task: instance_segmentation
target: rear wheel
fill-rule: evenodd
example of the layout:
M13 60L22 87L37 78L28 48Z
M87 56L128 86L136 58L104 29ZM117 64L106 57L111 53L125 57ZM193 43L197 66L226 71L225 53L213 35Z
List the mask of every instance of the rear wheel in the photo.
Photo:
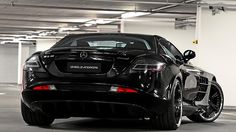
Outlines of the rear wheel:
M35 112L33 111L29 108L21 101L21 111L23 119L26 123L30 125L41 126L47 126L51 124L54 120L54 118L50 117L47 116L40 112Z
M182 115L182 111L183 107L182 102L182 88L180 82L177 80L176 80L173 86L173 90L172 95L171 102L168 107L168 111L167 112L157 116L151 119L153 127L157 128L158 129L171 130L175 130L181 125Z
M223 93L221 88L216 82L212 82L211 88L209 96L209 100L208 103L209 105L201 109L203 109L202 112L193 114L193 115L187 117L191 120L197 122L212 122L217 119L221 112L223 108L224 100L224 98Z

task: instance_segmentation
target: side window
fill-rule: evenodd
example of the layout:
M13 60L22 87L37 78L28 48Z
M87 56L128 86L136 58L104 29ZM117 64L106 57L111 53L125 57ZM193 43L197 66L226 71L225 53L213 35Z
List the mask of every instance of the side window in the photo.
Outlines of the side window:
M173 55L174 55L177 60L182 61L183 61L183 55L182 54L173 44L169 43L170 45L170 50Z
M176 60L175 56L167 49L163 46L161 44L161 46L165 53L173 59Z
M159 40L161 45L162 45L162 47L168 55L174 58L174 59L182 62L183 61L183 57L180 51L172 44L168 41L163 38Z

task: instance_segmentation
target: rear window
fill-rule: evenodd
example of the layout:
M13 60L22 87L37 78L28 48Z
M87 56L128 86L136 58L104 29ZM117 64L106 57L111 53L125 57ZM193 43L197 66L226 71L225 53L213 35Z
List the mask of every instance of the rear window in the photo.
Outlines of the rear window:
M115 48L124 49L128 49L147 50L151 50L155 49L152 47L154 47L151 41L147 39L135 37L128 36L112 35L98 35L96 36L84 36L80 37L72 36L68 36L63 39L53 46L52 48L68 47L85 48L105 49L117 49ZM149 39L151 38L150 36Z

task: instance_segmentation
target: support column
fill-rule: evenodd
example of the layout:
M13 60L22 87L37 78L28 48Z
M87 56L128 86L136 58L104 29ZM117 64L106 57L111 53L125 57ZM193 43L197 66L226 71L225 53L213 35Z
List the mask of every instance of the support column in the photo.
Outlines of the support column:
M200 40L201 33L200 35L201 31L201 22L202 8L200 5L197 5L197 9L196 22L195 37L195 39L197 42L198 45L199 43L201 39Z
M17 72L18 70L17 84L21 84L22 69L22 63L21 65L22 57L22 43L20 40L18 43L18 68Z
M121 20L120 25L120 33L124 33L124 20Z

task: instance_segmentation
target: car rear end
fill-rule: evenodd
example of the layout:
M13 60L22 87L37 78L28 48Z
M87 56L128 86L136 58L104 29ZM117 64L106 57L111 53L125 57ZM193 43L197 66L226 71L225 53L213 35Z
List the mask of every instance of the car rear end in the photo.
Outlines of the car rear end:
M29 107L33 111L39 111L55 118L63 118L75 116L78 117L93 117L132 118L149 117L156 112L161 113L167 110L165 106L169 104L164 94L157 94L152 90L160 84L156 81L158 77L158 70L162 70L166 64L159 62L164 61L156 54L154 36L136 35L95 34L91 35L73 35L65 38L60 41L50 49L43 52L38 52L34 54L27 60L24 68L22 98L23 103ZM149 68L152 70L147 70Z

